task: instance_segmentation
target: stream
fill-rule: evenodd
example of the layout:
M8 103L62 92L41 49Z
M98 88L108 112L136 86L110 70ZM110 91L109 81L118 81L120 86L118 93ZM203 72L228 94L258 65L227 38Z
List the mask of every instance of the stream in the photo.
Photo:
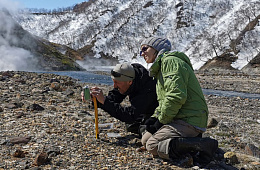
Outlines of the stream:
M36 72L39 73L50 73L64 76L68 76L78 80L83 83L85 82L89 83L100 84L113 85L113 82L110 76L106 75L96 74L91 72L83 71L55 71L47 72L49 71L44 71L42 72ZM232 91L217 90L211 89L202 89L203 93L206 95L212 95L230 97L239 97L243 98L260 99L260 94L247 93Z

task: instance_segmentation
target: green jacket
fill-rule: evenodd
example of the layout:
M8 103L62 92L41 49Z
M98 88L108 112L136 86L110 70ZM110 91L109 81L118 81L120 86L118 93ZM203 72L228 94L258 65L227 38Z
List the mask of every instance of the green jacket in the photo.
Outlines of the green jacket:
M152 116L158 118L159 121L164 124L168 124L175 120L180 119L194 126L202 128L206 128L207 124L208 114L208 110L202 90L196 77L193 70L191 63L189 59L184 53L178 52L165 52L165 53L157 57L156 61L153 64L150 69L150 76L154 76L157 80L156 89L159 105Z

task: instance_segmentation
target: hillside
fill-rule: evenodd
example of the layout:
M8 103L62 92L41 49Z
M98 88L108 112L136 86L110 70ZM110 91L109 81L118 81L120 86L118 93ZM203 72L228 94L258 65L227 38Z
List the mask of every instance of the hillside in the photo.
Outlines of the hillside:
M143 59L139 57L139 43L141 39L152 35L157 36L164 36L170 39L175 50L183 51L188 54L195 69L199 69L209 60L221 62L213 67L222 66L222 62L230 64L227 68L236 69L241 69L250 73L259 73L260 25L259 27L260 9L260 2L257 0L213 0L209 1L203 0L199 1L193 0L170 0L166 1L162 0L109 0L105 1L99 0L91 0L72 7L45 13L39 10L29 14L18 15L14 17L23 28L33 34L58 44L66 45L73 49L78 51L83 57L108 58L123 61L144 63ZM226 56L234 56L231 59Z
M5 9L0 9L0 46L0 50L1 54L0 61L0 70L23 70L28 71L51 70L85 70L76 63L76 53L70 52L74 50L67 47L53 43L31 34L27 31L22 28L17 22L15 22L9 12Z

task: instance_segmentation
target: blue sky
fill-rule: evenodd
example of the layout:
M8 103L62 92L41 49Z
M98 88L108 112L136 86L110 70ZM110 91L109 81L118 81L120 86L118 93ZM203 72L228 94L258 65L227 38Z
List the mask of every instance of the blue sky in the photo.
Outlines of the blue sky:
M11 0L18 3L23 7L28 8L37 8L54 9L61 8L71 6L88 0Z

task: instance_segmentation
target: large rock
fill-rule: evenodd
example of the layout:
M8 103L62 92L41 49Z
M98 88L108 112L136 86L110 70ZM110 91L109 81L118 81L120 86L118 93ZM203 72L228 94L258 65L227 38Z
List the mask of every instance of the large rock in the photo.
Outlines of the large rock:
M256 57L251 60L247 65L242 68L242 71L248 74L260 74L260 53L258 53Z
M222 70L234 70L236 69L231 66L232 62L236 61L237 59L237 57L230 53L226 52L219 56L213 58L207 61L199 70L201 71L210 70L214 70L212 69L217 70L215 69Z

